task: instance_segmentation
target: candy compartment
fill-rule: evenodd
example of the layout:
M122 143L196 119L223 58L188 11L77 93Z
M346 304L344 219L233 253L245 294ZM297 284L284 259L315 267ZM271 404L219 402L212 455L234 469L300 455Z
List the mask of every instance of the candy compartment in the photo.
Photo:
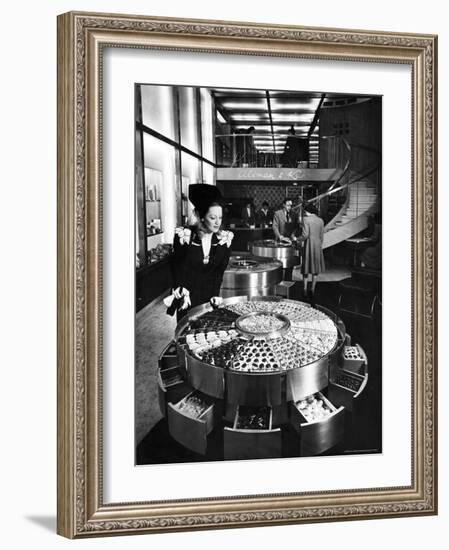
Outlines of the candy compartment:
M176 408L181 412L193 418L200 418L207 409L213 404L213 400L207 396L197 391L190 394L178 403L176 404Z
M314 395L307 398L296 403L296 407L304 417L307 422L313 422L325 419L327 417L335 411L335 408L330 406L329 402L325 402L321 394L318 393Z
M333 383L344 387L356 393L358 392L362 384L363 379L357 378L348 374L343 372L339 372L335 378Z
M211 365L223 368L231 368L233 360L239 353L245 344L246 341L233 335L233 339L228 342L222 344L222 345L204 350L200 350L201 360L206 363Z
M254 340L245 343L240 349L238 354L234 359L231 366L230 365L231 370L243 372L263 372L280 370L280 363L270 345L265 340Z
M362 374L367 363L366 355L361 347L357 344L353 346L345 346L343 350L342 359L343 368L353 373Z
M169 368L168 369L160 370L160 375L163 386L166 388L176 384L183 383L183 378L181 373L177 367Z
M260 408L244 406L239 406L237 412L234 424L234 429L253 430L266 430L271 429L271 409L268 407L260 407Z

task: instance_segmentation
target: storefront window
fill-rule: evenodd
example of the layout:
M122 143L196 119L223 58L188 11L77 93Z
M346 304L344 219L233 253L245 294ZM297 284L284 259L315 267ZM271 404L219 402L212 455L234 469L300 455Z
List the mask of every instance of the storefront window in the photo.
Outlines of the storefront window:
M179 101L180 125L180 141L182 146L200 155L202 154L201 147L199 122L199 105L197 99L197 88L183 87L178 87Z
M142 123L147 127L172 140L175 140L176 134L174 94L174 88L171 86L149 85L145 85L141 87L141 97Z
M148 134L144 134L143 138L144 150L144 179L147 252L151 256L152 252L160 243L172 243L177 222L176 179L176 148Z
M138 257L138 267L157 261L170 246L173 241L175 228L182 224L189 224L194 221L192 205L188 199L188 188L190 184L202 182L211 184L215 183L215 168L213 164L215 156L215 148L213 138L214 105L210 90L188 87L179 87L152 85L142 85L137 87L137 127L136 154L139 159L136 163L137 168L136 177L138 191L136 205L136 257Z
M202 152L202 156L206 159L212 162L215 160L214 147L214 136L213 132L214 128L214 122L213 117L214 113L213 100L210 91L206 89L200 89L201 122ZM212 183L212 181L208 181L208 183Z

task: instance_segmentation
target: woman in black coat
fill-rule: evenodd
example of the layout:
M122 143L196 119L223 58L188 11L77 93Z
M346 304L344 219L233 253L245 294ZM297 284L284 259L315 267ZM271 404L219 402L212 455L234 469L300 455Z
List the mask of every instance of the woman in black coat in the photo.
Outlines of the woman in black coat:
M179 228L175 230L174 253L172 260L173 290L174 304L168 309L174 312L175 307L178 311L178 318L184 314L188 308L207 302L217 306L221 300L219 294L224 272L227 267L231 252L232 232L221 230L223 211L221 203L221 194L215 186L204 184L194 184L189 187L189 198L194 205L197 218L197 224L187 228Z

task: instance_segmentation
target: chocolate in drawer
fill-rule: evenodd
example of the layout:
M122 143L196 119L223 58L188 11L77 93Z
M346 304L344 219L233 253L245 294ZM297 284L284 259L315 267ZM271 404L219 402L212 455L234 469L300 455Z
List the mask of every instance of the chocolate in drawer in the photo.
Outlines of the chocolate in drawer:
M176 404L168 403L167 408L168 429L171 436L183 446L199 454L206 454L207 448L207 436L213 429L220 416L219 403L215 402L209 397L197 391L192 391Z
M319 391L317 393L305 399L290 404L290 421L294 429L299 435L300 454L304 456L320 454L335 446L343 439L345 422L345 411L344 407L337 407Z
M361 375L341 369L339 369L333 374L328 387L328 395L330 400L337 406L344 406L348 411L353 412L357 407L361 397L367 385L368 379L368 374Z
M158 398L160 410L164 418L167 414L167 402L177 402L184 398L192 389L190 385L188 385L182 377L179 368L175 367L164 370L158 370L157 376L158 390Z
M183 382L183 377L181 372L177 366L172 367L165 369L159 369L159 376L163 387L166 388Z
M267 407L237 406L234 420L232 428L228 427L224 427L224 455L225 459L242 459L271 458L280 457L282 452L282 440L280 428L273 429L272 424L273 412L271 407Z

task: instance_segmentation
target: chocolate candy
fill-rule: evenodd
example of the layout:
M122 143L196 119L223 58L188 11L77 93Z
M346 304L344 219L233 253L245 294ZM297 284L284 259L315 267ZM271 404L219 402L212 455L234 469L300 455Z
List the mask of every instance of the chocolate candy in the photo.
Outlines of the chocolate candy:
M351 376L344 373L339 373L335 379L335 383L339 385L349 389L355 392L359 390L362 383L362 381L357 378Z
M258 409L251 407L239 407L239 414L236 425L236 429L245 429L252 430L269 429L269 407L263 407Z

